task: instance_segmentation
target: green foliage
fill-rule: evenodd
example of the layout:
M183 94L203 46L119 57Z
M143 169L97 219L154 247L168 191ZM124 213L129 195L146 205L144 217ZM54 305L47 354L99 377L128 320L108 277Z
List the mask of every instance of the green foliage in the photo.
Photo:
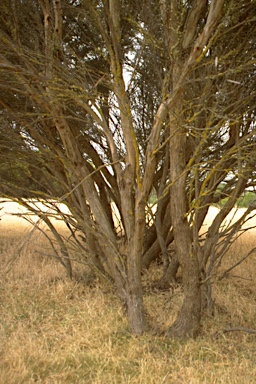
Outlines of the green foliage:
M256 197L255 191L245 190L237 200L235 205L239 208L247 208L255 201ZM218 187L215 193L215 197L217 201L215 204L220 208L224 206L227 202L229 198L229 196L228 192L224 194L224 190L226 185L225 183L221 183Z
M241 197L237 200L237 206L241 208L247 208L255 201L256 197L256 196L255 192L249 191L245 191Z

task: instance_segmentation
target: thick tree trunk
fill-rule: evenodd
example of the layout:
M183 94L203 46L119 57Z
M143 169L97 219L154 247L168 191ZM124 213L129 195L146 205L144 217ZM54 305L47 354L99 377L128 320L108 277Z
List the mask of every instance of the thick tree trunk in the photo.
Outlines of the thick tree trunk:
M145 204L142 202L136 206L135 212L134 231L129 240L127 258L127 278L128 282L127 295L127 300L128 318L130 329L133 334L142 335L146 329L146 324L143 301L143 294L141 276L141 271L143 248L143 240L145 229Z
M197 255L194 251L192 241L191 231L184 211L185 209L185 176L181 176L174 184L172 188L172 213L174 229L175 244L178 258L182 271L182 280L184 292L184 298L182 307L174 323L167 332L168 336L173 337L196 337L199 331L201 315L201 299L200 276L200 270ZM174 196L182 196L184 199L177 201Z
M200 270L197 255L193 250L192 239L188 222L182 209L182 204L180 202L172 201L172 209L175 241L178 258L182 271L182 280L184 291L184 299L181 310L178 315L176 320L167 333L169 337L195 337L199 331L201 315L201 299L200 276ZM173 193L177 187L181 187L179 196L181 196L182 190L182 177L180 177L176 187L173 188ZM174 199L175 193L173 196L173 201Z
M200 269L197 239L193 235L187 219L186 181L187 177L186 158L186 138L187 134L186 130L183 126L183 98L185 94L182 89L183 85L188 82L188 74L202 53L205 46L221 15L222 8L225 0L218 0L211 3L205 26L200 34L197 38L193 49L185 63L177 48L180 37L179 33L178 6L178 1L171 2L169 10L170 14L169 20L163 16L165 31L168 37L170 57L175 57L175 61L173 65L172 80L173 92L177 89L177 98L171 102L169 110L170 116L170 160L171 190L171 212L175 243L179 262L182 269L182 278L184 289L184 301L180 312L172 327L168 331L168 335L174 337L195 337L199 331L201 315L201 304ZM191 44L195 36L197 21L205 5L205 0L192 8L188 14L187 23L187 28L184 34L182 47L185 49Z
M171 137L170 144L170 171L172 183L171 186L171 214L173 227L175 246L179 262L182 272L182 280L184 291L184 300L180 311L175 322L167 332L168 336L175 337L195 337L199 331L201 315L200 269L198 259L197 251L193 239L193 233L188 221L187 208L186 179L187 181L186 156L186 132L182 125L182 100L173 108L172 115L170 115Z
M167 332L167 336L177 338L192 337L192 338L196 337L199 331L201 315L201 305L200 276L198 268L198 264L195 256L187 255L184 259L182 278L184 290L184 298L183 302L182 307L173 325L169 328Z
M140 282L140 277L136 276L138 272L134 270L129 272L133 276L129 276L128 290L127 297L127 304L128 320L130 329L133 334L138 335L143 334L146 329L146 324L144 310L143 301L142 288Z

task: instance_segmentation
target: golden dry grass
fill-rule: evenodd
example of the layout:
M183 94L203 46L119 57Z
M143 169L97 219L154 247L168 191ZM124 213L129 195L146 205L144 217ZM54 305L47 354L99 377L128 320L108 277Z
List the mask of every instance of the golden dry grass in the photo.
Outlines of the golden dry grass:
M217 282L213 292L216 305L215 316L203 319L201 336L196 340L180 341L169 340L153 331L141 337L134 337L128 332L127 321L123 315L117 299L109 289L98 283L90 287L82 281L66 281L62 267L52 259L38 255L34 250L43 249L47 254L47 244L43 236L36 233L13 264L8 274L1 273L0 292L0 384L43 383L48 384L111 383L155 384L166 383L170 384L223 383L255 383L256 373L256 335L243 332L220 333L222 329L234 326L256 328L256 289L255 285L256 259L255 254L232 272L233 276ZM172 323L182 300L182 290L178 287L171 297L168 292L156 293L146 292L145 301L150 324L163 331ZM3 272L6 264L15 253L29 228L27 224L13 220L8 223L3 220L0 224L1 233L0 242L1 266ZM228 261L234 261L255 245L255 232L251 231L237 240L227 256ZM81 273L81 269L77 268L77 273Z

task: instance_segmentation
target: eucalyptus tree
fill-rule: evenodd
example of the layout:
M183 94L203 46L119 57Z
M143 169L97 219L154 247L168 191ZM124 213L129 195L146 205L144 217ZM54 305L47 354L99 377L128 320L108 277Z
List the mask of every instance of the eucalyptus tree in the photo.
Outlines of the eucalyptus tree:
M184 290L184 302L175 322L168 332L170 336L194 336L198 333L202 313L211 303L210 289L213 270L253 207L251 206L242 218L228 227L223 227L223 222L245 189L254 185L255 151L255 60L253 53L255 46L255 1L247 1L203 0L186 1L170 0L144 0L140 2L124 0L61 1L37 0L6 0L1 14L0 45L0 101L2 110L15 127L15 133L22 136L27 150L44 168L44 198L62 197L72 213L71 221L84 235L88 252L86 257L93 267L113 284L127 314L131 331L141 335L146 329L141 272L161 252L168 268L168 245L174 241L178 260L181 267ZM210 205L226 197L226 201L201 242L202 226ZM151 194L157 195L157 208L155 213L149 202Z

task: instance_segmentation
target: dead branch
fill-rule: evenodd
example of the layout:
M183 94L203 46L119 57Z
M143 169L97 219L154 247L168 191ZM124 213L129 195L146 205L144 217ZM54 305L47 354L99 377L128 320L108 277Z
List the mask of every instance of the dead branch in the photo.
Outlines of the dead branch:
M252 329L244 327L233 327L229 328L226 328L222 330L222 333L232 332L235 331L239 331L249 333L256 334L256 329Z
M251 255L256 252L256 247L253 248L249 251L251 252L249 252L235 264L226 270L219 278L219 280L221 280L227 276L229 272L239 265L246 259Z

